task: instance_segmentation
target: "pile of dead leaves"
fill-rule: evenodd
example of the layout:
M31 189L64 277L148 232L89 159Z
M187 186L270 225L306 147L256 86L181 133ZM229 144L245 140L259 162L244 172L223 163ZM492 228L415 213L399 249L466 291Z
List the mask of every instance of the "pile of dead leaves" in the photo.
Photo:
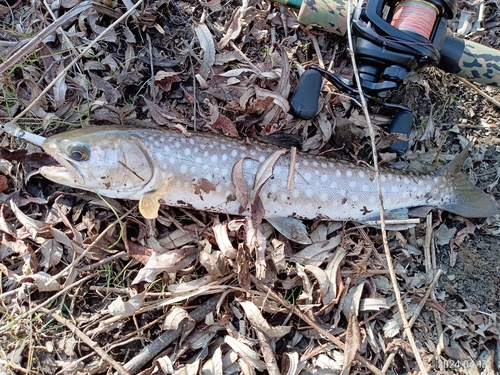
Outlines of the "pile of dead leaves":
M106 199L51 184L32 172L45 163L39 149L3 136L0 171L1 290L0 371L7 374L34 372L38 374L205 374L412 373L417 367L414 353L405 338L379 231L344 223L307 222L308 246L288 241L265 222L257 226L252 220L164 207L155 221L141 219L133 202ZM238 137L251 137L284 133L303 136L302 151L369 162L370 147L365 119L345 96L326 83L321 94L318 115L312 121L292 118L288 101L306 64L330 62L336 71L349 73L345 42L315 27L299 25L294 12L265 0L235 2L162 0L143 4L127 18L106 32L107 28L135 4L129 1L95 3L66 0L51 2L1 1L0 57L9 66L1 74L0 115L3 123L19 115L30 103L35 105L17 121L35 132L48 135L75 127L109 123L136 126L177 126ZM498 217L481 224L439 213L411 230L390 232L389 243L404 305L422 361L429 372L493 374L499 367L499 322L498 255L482 269L492 270L483 282L493 285L492 298L471 304L472 296L457 293L453 268L470 236L480 233L499 236ZM415 115L418 125L411 134L411 151L396 166L423 170L450 160L473 137L497 137L496 133L469 133L455 124L439 124L447 109L460 107L448 99L458 90L452 85L444 87L431 75L410 79L407 90L416 90ZM466 166L481 188L498 195L500 150L497 146L479 146ZM391 121L388 117L373 114L380 156L385 164L397 158L384 150L393 140L381 127ZM98 36L99 40L69 70L64 69ZM29 42L34 46L17 60L13 59ZM61 78L39 99L40 93L60 74ZM430 106L435 95L449 98ZM461 27L468 27L470 18L460 18ZM56 24L51 33L36 35ZM84 9L70 17L73 7Z

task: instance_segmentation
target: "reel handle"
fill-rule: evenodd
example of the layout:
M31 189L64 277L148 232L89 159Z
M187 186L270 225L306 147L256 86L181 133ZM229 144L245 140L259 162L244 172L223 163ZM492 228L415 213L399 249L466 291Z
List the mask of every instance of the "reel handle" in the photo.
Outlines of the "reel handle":
M404 154L407 150L409 146L409 138L413 122L413 114L409 111L403 110L396 113L390 125L388 131L390 135L395 133L402 134L406 136L408 140L405 141L401 140L397 141L389 147L389 152L394 152L400 155Z
M302 119L306 119L308 120L313 119L318 111L318 105L321 87L322 87L322 74L318 71L314 69L308 69L302 74L297 87L289 102L291 111L293 115Z

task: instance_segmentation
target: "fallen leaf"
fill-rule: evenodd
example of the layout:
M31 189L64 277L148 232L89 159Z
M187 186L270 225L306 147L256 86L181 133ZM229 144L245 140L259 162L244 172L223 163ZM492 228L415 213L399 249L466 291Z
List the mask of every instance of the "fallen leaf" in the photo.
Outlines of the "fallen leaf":
M350 366L354 360L360 348L361 344L361 337L359 323L355 314L354 311L349 319L346 335L345 347L342 370L344 370Z
M259 330L263 333L270 338L275 338L279 339L289 333L291 329L291 326L280 326L272 327L263 316L259 309L252 302L248 301L240 301L239 303L243 308L245 312L245 317L249 320L253 327Z
M174 273L186 267L197 258L197 249L194 247L187 247L179 249L172 250L161 254L155 251L151 255L146 265L141 269L139 271L132 283L133 286L141 282L146 282L150 283L154 281L157 275L163 272L170 273Z
M163 70L159 70L155 75L154 80L154 85L160 87L163 91L168 92L170 92L172 84L176 82L180 82L181 80L179 76L183 72L168 72Z
M123 317L131 315L136 312L139 308L143 306L144 302L145 293L141 293L133 296L128 300L124 301L120 295L112 302L108 306L109 313L114 316L121 316Z

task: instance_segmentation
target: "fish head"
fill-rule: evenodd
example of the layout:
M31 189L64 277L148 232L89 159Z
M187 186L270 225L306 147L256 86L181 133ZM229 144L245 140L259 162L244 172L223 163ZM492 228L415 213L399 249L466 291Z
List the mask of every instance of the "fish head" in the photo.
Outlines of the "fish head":
M154 166L151 158L139 139L130 132L119 131L115 127L99 127L75 130L62 133L48 138L42 143L43 150L58 161L59 165L42 167L39 172L50 180L60 184L95 192L109 197L135 199L141 196L142 192L149 190L154 176Z

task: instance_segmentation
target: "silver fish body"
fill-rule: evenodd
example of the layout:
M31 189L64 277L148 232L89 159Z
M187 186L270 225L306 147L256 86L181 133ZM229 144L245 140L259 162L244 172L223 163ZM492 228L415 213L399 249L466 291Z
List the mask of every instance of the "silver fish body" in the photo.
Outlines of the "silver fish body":
M263 165L281 149L257 142L217 136L210 133L193 133L189 138L177 130L102 126L63 133L46 139L43 149L61 163L62 167L42 167L41 174L55 182L95 192L109 197L139 200L147 193L162 191L161 202L168 205L222 213L249 215L251 204L241 207L241 193L247 190L251 203L256 183L256 175L262 172ZM264 207L266 218L293 217L303 219L345 220L367 221L377 217L379 210L377 185L374 170L368 166L298 153L293 169L293 189L287 190L291 159L290 153L283 153L273 165L271 177L263 183L259 195ZM493 198L471 184L460 170L465 154L435 173L418 174L386 169L382 171L381 178L385 209L389 212L416 206L433 206L468 217L488 217L498 213L498 207ZM232 175L238 171L237 164L241 167L245 188L235 189Z

